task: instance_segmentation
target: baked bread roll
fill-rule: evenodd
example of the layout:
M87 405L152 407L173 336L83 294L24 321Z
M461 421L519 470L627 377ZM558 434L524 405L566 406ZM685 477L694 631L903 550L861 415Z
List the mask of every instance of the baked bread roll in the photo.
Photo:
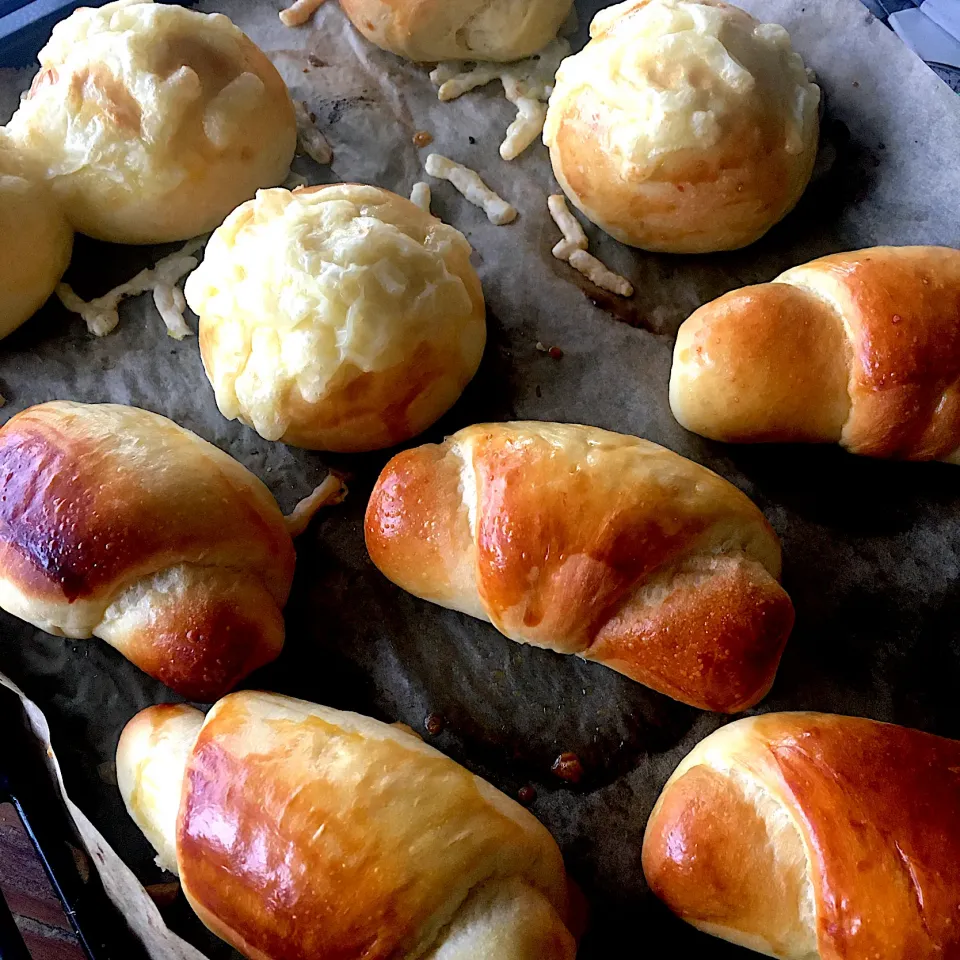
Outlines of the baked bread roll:
M369 40L381 48L415 61L432 62L444 60L509 61L527 57L537 52L554 39L573 6L573 0L341 0L341 6L355 27Z
M556 177L567 196L592 222L623 243L653 251L695 253L734 249L753 243L794 207L810 179L817 151L819 88L809 80L800 56L793 51L787 31L775 24L761 24L740 9L714 0L629 0L604 9L593 19L588 46L560 64L543 131Z
M960 251L941 247L881 247L824 257L786 271L772 282L733 291L700 308L679 328L670 382L670 405L677 420L688 429L711 438L731 442L838 442L851 452L870 456L960 462Z
M186 897L203 922L218 936L254 960L370 960L374 958L441 960L573 960L577 947L568 927L568 885L560 852L545 828L526 810L404 729L361 716L271 694L244 691L219 701L206 716L190 706L153 706L134 717L123 732L117 751L118 783L129 812L158 851L161 866L178 873Z
M51 38L39 55L40 69L8 128L39 161L77 231L99 239L134 244L183 240L215 228L237 204L253 195L256 190L285 180L297 141L292 103L282 79L265 55L226 17L148 0L120 0L98 8L80 8L54 27Z
M0 607L48 633L79 639L100 636L144 671L191 700L210 701L222 695L247 674L278 656L284 639L283 608L291 588L295 558L292 542L277 504L265 486L230 456L166 418L133 407L54 402L31 407L10 419L0 430L0 472L6 478L0 505Z
M960 743L906 728L857 718L811 713L783 713L748 718L726 726L701 742L682 762L665 787L649 820L643 847L643 868L652 890L680 917L706 932L782 960L939 960L957 955L960 894Z
M673 698L704 709L735 713L759 701L771 686L794 616L791 601L780 585L780 543L760 511L743 493L710 471L652 443L590 427L550 423L522 422L470 426L439 444L404 451L388 463L375 486L366 513L366 543L373 562L390 580L417 596L488 621L509 638L600 662Z
M0 127L0 338L7 336L37 311L51 295L68 265L72 250L73 232L39 173L4 130Z
M485 308L480 282L470 262L471 247L462 235L402 197L373 186L338 184L294 190L268 189L234 211L210 239L202 265L187 278L185 299L200 318L199 337L204 365L223 416L250 424L262 437L308 448L351 452L389 447L421 432L450 408L477 370L485 344Z

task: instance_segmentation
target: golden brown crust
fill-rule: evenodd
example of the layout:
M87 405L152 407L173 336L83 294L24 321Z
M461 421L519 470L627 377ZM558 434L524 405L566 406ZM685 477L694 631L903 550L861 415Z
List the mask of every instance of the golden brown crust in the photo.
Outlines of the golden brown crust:
M697 310L679 330L671 379L671 405L680 423L711 438L737 442L778 441L838 441L854 454L919 460L951 459L960 443L960 251L939 247L880 247L825 257L787 271L772 283L732 292Z
M837 442L849 413L847 342L842 323L830 307L804 290L775 281L730 292L695 311L680 328L676 342L670 386L671 405L675 416L686 428L709 437L730 442Z
M369 40L382 48L412 60L429 62L458 59L504 61L520 59L534 54L553 40L572 6L572 0L341 0L342 8L356 28Z
M628 603L600 629L583 656L602 663L673 698L711 710L730 713L745 709L762 699L772 686L776 668L794 622L793 604L782 588L761 564L721 557L677 574L672 591L663 602Z
M698 253L737 249L753 243L794 208L807 184L816 158L816 137L800 158L783 153L782 130L775 117L746 118L735 125L721 147L705 156L700 150L681 150L660 162L650 176L625 177L616 159L605 145L603 121L598 119L598 106L586 89L576 101L562 101L558 107L558 131L549 149L554 174L569 199L585 216L621 242L653 252Z
M758 239L796 205L812 173L818 144L817 87L809 82L783 28L759 23L739 8L712 0L680 5L673 0L641 0L602 10L591 23L591 41L584 50L564 62L558 73L544 132L556 178L571 201L592 221L621 242L649 250L681 254L742 248Z
M769 829L751 801L725 776L705 766L696 766L682 775L664 795L649 822L643 848L643 869L650 889L674 911L687 919L695 917L698 925L734 929L746 935L763 939L781 956L789 956L789 943L800 934L795 907L804 894L795 876L778 871L775 862L768 855ZM785 937L770 936L770 931L785 931Z
M782 838L767 827L757 830L758 797L778 811L772 819L800 835L805 853L804 881L810 885L814 909L808 919L822 960L869 960L886 957L932 960L954 955L960 947L957 913L960 896L960 743L901 727L863 719L819 714L770 714L731 725L700 744L668 783L651 819L645 843L644 867L655 891L683 917L701 926L758 934L769 941L770 931L789 927L795 918L775 911L763 889L777 889L787 874L775 861L782 852Z
M267 489L235 460L165 418L131 407L54 402L33 407L11 418L0 431L0 470L6 479L0 510L0 605L46 630L76 637L101 635L144 669L187 695L219 696L244 673L277 654L282 640L281 611L292 583L294 551L280 512Z
M371 960L424 955L457 928L462 911L469 926L477 898L496 908L497 889L504 886L541 931L544 953L498 954L573 960L574 942L563 923L567 909L566 881L559 852L546 830L526 811L414 737L374 721L267 694L241 693L222 700L209 715L189 759L177 827L178 865L184 892L202 920L219 936L256 960ZM513 935L523 939L522 922Z
M594 659L681 700L710 709L734 710L756 701L770 685L793 618L791 602L779 585L779 544L763 516L743 494L712 473L652 443L584 426L532 423L478 425L461 431L439 446L429 445L401 454L386 466L371 497L366 516L366 541L373 561L390 579L419 596L487 619L512 639ZM696 632L705 617L713 630Z

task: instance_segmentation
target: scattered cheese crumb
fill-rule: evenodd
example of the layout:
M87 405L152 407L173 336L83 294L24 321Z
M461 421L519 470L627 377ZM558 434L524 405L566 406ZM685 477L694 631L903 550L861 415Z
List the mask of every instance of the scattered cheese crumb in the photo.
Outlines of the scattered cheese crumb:
M559 63L570 53L570 44L564 39L557 39L533 57L509 65L490 63L481 63L469 68L465 62L453 61L439 64L430 74L430 79L439 86L438 97L441 101L452 100L472 90L496 80L500 80L507 99L517 107L517 116L508 129L499 153L506 160L512 160L521 154L541 133L546 115L546 103L552 92Z
M296 123L298 132L298 143L302 151L308 155L320 165L327 165L331 163L333 158L332 148L324 135L315 124L315 119L309 111L307 104L303 101L295 101L295 108Z
M410 201L429 214L431 201L431 191L429 185L424 182L418 182L413 185L410 196Z
M564 239L558 242L553 249L553 256L562 260L569 260L571 254L577 249L588 250L588 240L579 222L569 210L563 195L551 195L548 199L548 209L553 219L564 235Z
M451 182L467 201L483 209L490 221L497 225L504 225L513 221L518 215L517 210L490 189L475 171L438 154L431 154L427 157L425 168L428 175Z
M571 254L568 261L571 265L593 283L600 288L624 297L631 297L635 291L631 283L623 277L611 271L600 261L586 251L577 249Z
M548 198L548 209L553 219L564 235L564 239L557 243L552 251L554 257L567 262L598 287L625 297L631 297L635 291L631 283L621 276L611 271L600 261L587 252L588 241L580 223L570 211L563 195L555 194Z
M313 14L326 0L296 0L293 4L279 13L279 18L285 26L292 27L302 25L308 21Z
M192 333L182 316L186 306L182 291L177 287L177 283L195 268L199 261L194 255L205 243L206 237L199 237L190 241L181 249L159 260L153 268L144 269L130 280L100 297L88 302L82 300L68 284L60 283L56 289L56 294L66 308L82 317L91 334L100 337L109 333L119 324L119 304L123 299L149 292L153 293L154 302L170 336L178 340Z
M317 486L313 492L299 502L290 514L284 518L290 536L296 538L306 530L312 519L320 509L342 503L348 493L347 487L339 477L331 472L321 484Z

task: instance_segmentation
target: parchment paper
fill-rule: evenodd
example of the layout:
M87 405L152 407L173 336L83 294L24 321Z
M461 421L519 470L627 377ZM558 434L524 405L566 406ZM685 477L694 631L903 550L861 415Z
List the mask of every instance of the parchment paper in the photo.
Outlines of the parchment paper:
M578 421L649 438L712 468L754 497L783 538L786 584L799 614L776 684L760 710L811 709L866 715L959 738L960 598L957 591L960 497L955 467L871 462L832 448L722 446L685 433L670 416L666 393L674 331L693 308L731 288L769 279L787 267L829 252L883 243L960 243L960 107L953 94L854 0L740 0L753 14L784 24L826 91L825 137L838 149L835 167L765 239L744 252L700 257L657 256L632 251L590 229L592 249L638 289L632 302L604 296L595 307L580 276L549 255L558 236L544 200L556 188L541 144L508 165L496 151L514 110L493 87L441 105L424 69L374 49L354 33L332 1L299 31L280 26L277 3L218 0L200 7L229 14L275 60L296 98L308 99L335 150L331 170L296 161L311 182L360 179L407 193L430 149L469 164L521 211L515 224L496 228L446 184L433 182L434 212L461 229L473 243L489 309L489 346L480 372L460 402L423 440L434 440L471 422L515 418ZM592 904L592 925L579 954L585 960L637 954L669 942L671 955L724 959L748 954L696 933L669 915L646 890L639 863L645 820L662 784L684 753L725 719L679 705L604 668L509 642L488 625L410 598L379 575L366 557L360 524L368 492L388 453L336 458L273 445L219 416L193 340L168 340L148 297L125 305L118 331L98 341L54 303L0 346L0 391L9 399L0 419L52 397L133 403L164 413L227 450L264 479L287 511L333 466L353 472L348 503L322 514L300 541L297 580L288 612L288 641L281 659L250 679L256 685L424 729L424 717L437 712L447 724L430 742L510 794L531 783L538 793L532 809L551 830ZM0 618L0 665L45 712L70 795L144 883L160 880L149 846L123 812L110 765L121 727L140 707L175 698L99 641L73 642L46 636L3 614ZM81 241L68 279L82 295L97 295L154 259L159 251L117 248ZM203 930L181 899L166 916L172 927L212 957L231 953ZM587 772L578 788L554 779L549 766L560 751L576 751ZM29 76L7 74L0 86L0 104L11 108ZM418 129L432 132L435 144L419 151L410 140ZM582 44L596 2L579 3ZM536 351L536 341L564 350L557 362Z

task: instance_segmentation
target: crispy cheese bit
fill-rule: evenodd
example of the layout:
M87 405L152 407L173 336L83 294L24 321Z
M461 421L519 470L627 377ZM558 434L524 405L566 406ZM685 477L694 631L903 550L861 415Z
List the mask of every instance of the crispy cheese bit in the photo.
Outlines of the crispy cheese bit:
M296 0L293 4L279 13L279 18L285 26L291 27L300 26L307 22L313 14L326 0Z
M301 152L305 153L320 165L328 165L332 162L333 156L332 148L324 135L316 125L313 117L304 101L296 101L294 105L298 137L298 142Z
M178 340L193 333L186 324L183 315L186 306L183 295L176 284L198 266L198 259L193 255L203 246L206 237L192 239L182 248L157 262L153 268L144 269L130 280L116 287L102 296L88 302L81 299L67 283L57 285L56 294L65 307L83 318L91 334L100 337L109 333L119 324L119 305L122 300L152 291L155 304L170 336Z
M436 67L430 72L429 77L431 81L439 87L452 78L465 71L465 64L461 61L447 61L438 63Z
M442 101L452 100L472 90L496 80L501 82L505 96L517 109L517 116L508 129L499 153L506 160L512 160L521 154L542 132L546 114L546 102L552 93L556 72L562 59L570 54L570 45L566 40L558 38L533 57L510 64L481 63L469 68L461 61L452 61L440 64L430 73L430 78L438 87L438 98Z
M331 473L315 488L313 492L299 502L290 514L284 518L289 533L292 538L296 538L306 530L313 518L320 509L342 503L348 493L347 487L339 477Z
M569 260L572 253L576 250L588 250L588 240L579 222L569 209L564 196L559 194L549 196L547 203L549 211L554 221L563 234L564 239L556 244L552 252L554 257L563 260Z
M585 250L577 249L572 252L568 261L575 269L600 288L624 297L631 297L635 291L631 283L623 277L611 271L600 261Z
M431 192L429 185L424 182L418 182L413 185L410 196L410 201L427 213L430 214Z
M438 99L444 102L454 99L468 92L501 78L505 69L501 64L479 64L470 70L454 73L445 80L441 81L438 93ZM430 75L444 76L439 67Z
M511 204L501 198L487 186L475 171L438 154L431 154L427 157L425 168L428 175L451 182L467 201L483 209L489 220L496 225L505 225L516 219L518 212Z
M546 104L532 98L522 97L517 99L516 104L518 111L516 119L509 126L499 151L502 158L508 161L516 158L534 142L543 131L547 110Z

